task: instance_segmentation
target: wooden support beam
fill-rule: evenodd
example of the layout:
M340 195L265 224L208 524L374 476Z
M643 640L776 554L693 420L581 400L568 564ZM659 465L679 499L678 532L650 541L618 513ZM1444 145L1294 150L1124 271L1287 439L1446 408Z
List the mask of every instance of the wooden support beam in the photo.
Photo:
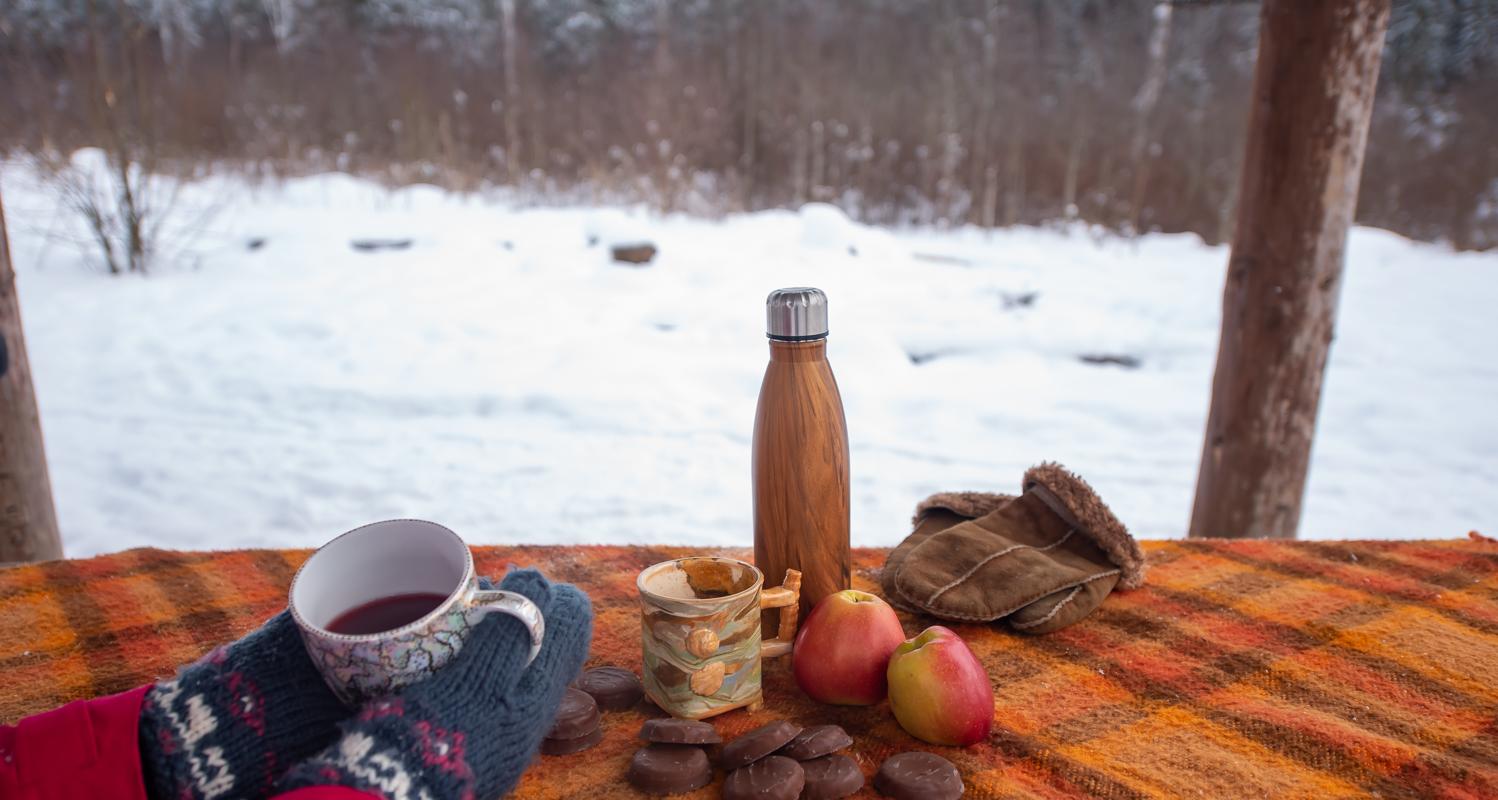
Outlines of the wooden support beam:
M1222 331L1190 531L1192 537L1294 538L1297 532L1324 373L1334 329L1347 233L1353 218L1380 61L1390 13L1391 0L1264 0L1237 216L1223 300Z
M0 202L0 563L57 559L63 556L44 452L38 412L25 346L2 202Z

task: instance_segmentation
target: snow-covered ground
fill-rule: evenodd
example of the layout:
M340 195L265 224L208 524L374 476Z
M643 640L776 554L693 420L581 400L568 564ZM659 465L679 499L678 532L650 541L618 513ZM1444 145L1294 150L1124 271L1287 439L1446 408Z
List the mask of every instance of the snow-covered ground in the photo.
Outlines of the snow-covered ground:
M407 515L441 520L474 542L613 542L745 545L751 540L749 450L756 391L766 361L762 301L773 287L809 284L825 288L831 300L830 356L844 396L852 445L854 544L889 545L904 535L913 505L931 491L960 488L1014 490L1026 465L1054 459L1083 474L1139 536L1180 537L1189 517L1216 345L1225 252L1187 235L1152 235L1135 242L1026 229L894 232L855 225L826 205L701 221L617 209L541 208L417 187L392 192L350 176L326 175L260 188L227 177L188 186L178 205L221 207L205 231L151 278L108 279L55 234L71 225L51 191L12 165L2 183L63 537L71 556L145 545L170 547L311 546L364 521ZM1324 396L1301 536L1312 538L1440 538L1498 529L1498 312L1498 254L1459 254L1371 229L1353 232L1338 334ZM644 270L611 264L607 244L637 237L656 242L661 255ZM349 242L362 236L413 238L404 251L357 253ZM1081 354L1134 356L1138 369L1083 364Z

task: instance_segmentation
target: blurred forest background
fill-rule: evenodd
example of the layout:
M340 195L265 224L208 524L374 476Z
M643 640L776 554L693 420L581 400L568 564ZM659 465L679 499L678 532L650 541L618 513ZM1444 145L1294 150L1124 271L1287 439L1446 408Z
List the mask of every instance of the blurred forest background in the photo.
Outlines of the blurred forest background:
M142 172L190 177L225 170L265 179L337 169L399 185L424 182L462 191L505 184L537 202L643 202L663 210L709 214L827 201L870 223L1002 226L1080 220L1124 233L1191 231L1214 243L1229 237L1256 45L1258 5L1250 2L1115 0L83 0L5 0L0 15L0 150L65 167L68 153L81 146L102 147L125 188ZM1357 221L1461 248L1498 247L1498 0L1396 0L1367 153Z

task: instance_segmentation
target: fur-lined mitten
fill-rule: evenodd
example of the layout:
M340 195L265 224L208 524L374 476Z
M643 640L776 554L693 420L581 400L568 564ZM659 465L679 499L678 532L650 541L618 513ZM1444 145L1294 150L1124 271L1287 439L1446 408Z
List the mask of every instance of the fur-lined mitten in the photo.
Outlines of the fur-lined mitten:
M1145 559L1136 541L1086 482L1056 464L1042 464L1026 471L1021 497L969 493L935 495L918 506L915 532L890 554L880 578L886 598L899 607L958 621L982 622L1006 619L1014 629L1027 633L1049 633L1089 615L1115 587L1133 588L1142 584Z

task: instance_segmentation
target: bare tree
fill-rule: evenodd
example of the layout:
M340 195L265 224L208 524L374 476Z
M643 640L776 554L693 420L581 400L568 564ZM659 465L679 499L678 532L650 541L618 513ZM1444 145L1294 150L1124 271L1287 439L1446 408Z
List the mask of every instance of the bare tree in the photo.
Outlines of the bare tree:
M1222 332L1190 531L1191 537L1293 538L1297 532L1323 378L1335 325L1347 233L1353 217L1391 0L1264 0L1238 214L1224 292Z

